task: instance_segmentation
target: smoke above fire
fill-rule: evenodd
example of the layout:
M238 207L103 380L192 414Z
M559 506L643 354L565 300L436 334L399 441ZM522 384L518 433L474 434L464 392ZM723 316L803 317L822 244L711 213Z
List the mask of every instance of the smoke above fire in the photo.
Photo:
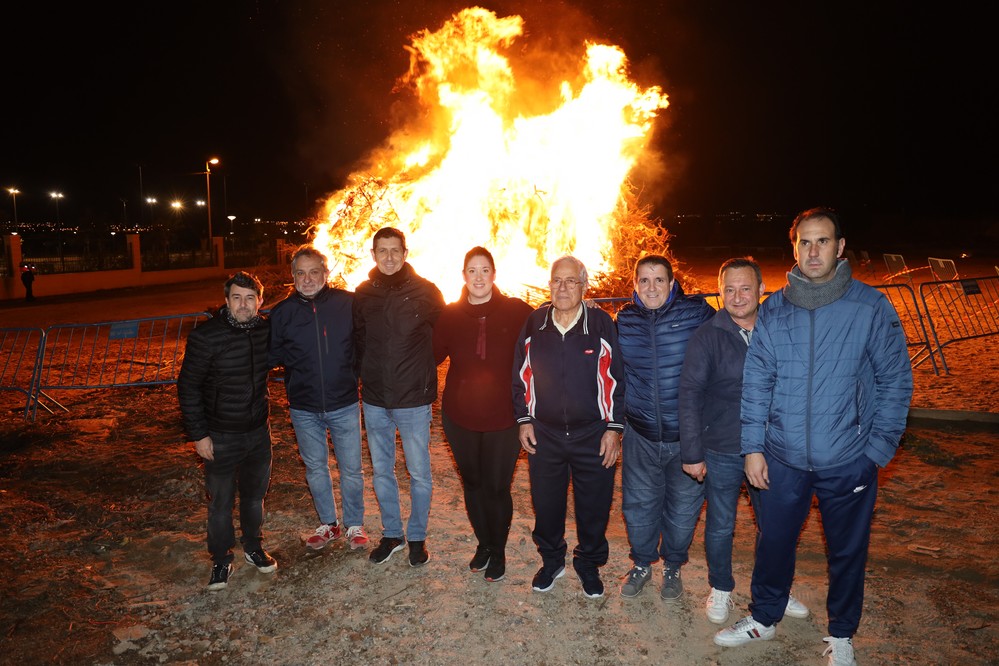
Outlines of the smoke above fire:
M553 79L548 71L514 62L513 44L525 33L521 16L500 17L483 8L466 8L435 30L424 29L411 37L410 68L398 81L415 95L421 112L408 119L349 176L346 186L326 199L313 243L328 255L334 280L351 289L365 279L372 266L371 238L380 227L393 226L406 233L410 262L419 273L435 282L449 300L459 295L463 253L478 244L491 250L497 263L497 283L508 293L525 295L546 285L551 261L566 253L578 256L595 276L610 270L616 253L615 242L635 202L629 175L648 152L655 118L669 103L659 86L643 88L629 79L627 55L616 45L583 42L572 72ZM564 62L566 53L552 53L551 59Z

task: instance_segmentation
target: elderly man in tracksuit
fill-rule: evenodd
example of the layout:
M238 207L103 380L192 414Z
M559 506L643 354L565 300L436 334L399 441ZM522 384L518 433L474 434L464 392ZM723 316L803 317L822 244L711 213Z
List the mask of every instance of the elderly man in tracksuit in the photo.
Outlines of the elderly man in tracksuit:
M795 568L795 552L800 531L816 495L827 545L829 578L827 654L831 665L855 665L852 637L858 628L863 605L865 568L878 483L878 470L891 462L903 432L912 392L912 373L901 323L891 304L880 292L852 278L849 263L839 259L845 245L837 215L829 209L810 209L797 216L790 231L797 265L788 275L788 284L763 303L745 362L741 411L743 452L747 480L760 490L756 560L752 581L751 615L715 635L716 644L730 647L773 638L785 611Z
M611 506L622 424L624 388L615 327L609 314L581 302L587 286L587 269L578 259L567 255L554 261L551 272L551 303L533 312L525 323L514 352L513 398L521 445L528 454L531 491L536 517L533 536L543 563L532 582L534 592L548 592L564 574L567 545L564 537L568 486L572 479L578 544L573 553L573 566L587 598L600 598L605 590L597 569L608 561L609 546L605 534Z

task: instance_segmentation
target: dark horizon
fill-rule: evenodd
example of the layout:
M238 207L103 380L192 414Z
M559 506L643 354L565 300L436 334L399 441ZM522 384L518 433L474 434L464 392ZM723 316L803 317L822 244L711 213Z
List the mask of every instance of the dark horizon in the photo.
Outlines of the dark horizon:
M56 217L50 191L63 191L62 220L102 217L112 223L140 221L139 172L144 195L166 200L204 198L204 160L217 155L222 161L212 174L212 218L302 219L314 213L316 200L338 189L359 159L385 139L409 100L392 86L406 70L408 37L422 28L437 29L451 14L474 3L373 2L365 6L261 0L250 5L224 6L181 3L164 12L138 5L122 9L70 7L53 13L21 7L6 16L10 34L0 48L11 69L5 79L0 168L0 216L13 219L9 187L16 186L18 219L32 223ZM620 45L629 57L633 77L642 85L661 85L671 100L657 125L656 141L668 174L645 190L656 216L667 219L679 213L774 212L788 215L814 205L831 205L849 219L893 225L944 219L987 228L994 221L999 170L994 161L996 102L983 18L956 8L917 8L901 3L848 6L782 2L769 6L615 0L608 2L478 2L500 15L522 14L526 32L513 47L564 40L581 48L582 36Z

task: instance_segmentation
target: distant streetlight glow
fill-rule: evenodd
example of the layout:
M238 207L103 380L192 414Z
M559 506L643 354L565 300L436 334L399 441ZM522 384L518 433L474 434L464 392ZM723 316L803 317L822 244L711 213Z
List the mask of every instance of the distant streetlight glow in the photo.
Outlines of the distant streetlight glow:
M18 218L16 204L16 195L21 192L15 187L11 187L6 189L10 194L12 198L13 203L13 207L14 219L15 226L18 226Z

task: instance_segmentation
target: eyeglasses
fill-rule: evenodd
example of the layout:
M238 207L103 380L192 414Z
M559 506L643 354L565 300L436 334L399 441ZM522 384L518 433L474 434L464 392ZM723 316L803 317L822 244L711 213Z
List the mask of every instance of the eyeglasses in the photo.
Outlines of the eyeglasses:
M574 278L552 278L549 283L550 287L556 290L563 286L570 290L571 290L582 284L581 280Z

